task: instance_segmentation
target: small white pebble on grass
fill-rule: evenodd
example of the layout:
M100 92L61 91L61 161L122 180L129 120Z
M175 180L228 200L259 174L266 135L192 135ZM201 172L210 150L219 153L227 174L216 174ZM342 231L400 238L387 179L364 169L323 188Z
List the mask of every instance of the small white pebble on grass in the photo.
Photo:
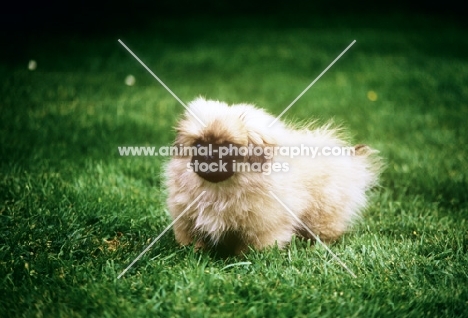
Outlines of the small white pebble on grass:
M132 75L128 75L125 79L125 84L128 86L133 86L135 84L136 80L134 76Z
M34 60L30 60L28 63L28 70L33 71L37 68L37 62Z

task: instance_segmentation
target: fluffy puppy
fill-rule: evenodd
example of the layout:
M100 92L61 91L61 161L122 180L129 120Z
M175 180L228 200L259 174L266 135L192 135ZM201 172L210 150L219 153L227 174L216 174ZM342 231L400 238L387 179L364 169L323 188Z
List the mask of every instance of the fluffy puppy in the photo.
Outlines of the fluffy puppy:
M377 181L381 165L375 151L364 145L350 147L337 130L328 125L313 129L310 124L297 129L280 121L269 127L275 118L263 110L247 104L240 104L229 106L225 103L198 98L188 105L190 109L178 123L174 147L212 147L212 154L179 154L171 158L166 168L167 202L171 216L175 219L205 190L205 194L187 210L174 225L175 239L182 245L195 243L198 248L214 249L224 254L240 254L249 248L260 249L274 245L285 246L294 234L313 239L307 230L272 196L271 191L314 233L326 242L333 241L343 234L365 206L367 199L366 193ZM216 171L202 171L196 168L204 162L208 164L214 162L227 168ZM236 152L231 149L251 146L258 150L254 153ZM216 152L223 147L231 147L228 155L222 157ZM304 150L303 155L291 156L293 146ZM340 156L336 150L343 147L353 150ZM304 155L306 147L313 147L318 151L314 156L311 152ZM250 171L235 166L239 163L250 166ZM196 115L206 126L201 125L192 115ZM272 154L267 149L281 150ZM335 155L329 154L333 148Z

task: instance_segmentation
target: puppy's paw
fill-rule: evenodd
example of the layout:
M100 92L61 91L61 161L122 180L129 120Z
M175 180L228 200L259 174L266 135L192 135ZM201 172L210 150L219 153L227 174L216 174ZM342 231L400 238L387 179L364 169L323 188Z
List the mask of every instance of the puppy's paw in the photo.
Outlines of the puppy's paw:
M206 249L206 245L204 241L200 239L195 242L194 248L196 252L198 252L202 251Z
M173 229L174 231L176 241L182 246L186 246L191 244L193 241L193 239L189 232L176 225Z

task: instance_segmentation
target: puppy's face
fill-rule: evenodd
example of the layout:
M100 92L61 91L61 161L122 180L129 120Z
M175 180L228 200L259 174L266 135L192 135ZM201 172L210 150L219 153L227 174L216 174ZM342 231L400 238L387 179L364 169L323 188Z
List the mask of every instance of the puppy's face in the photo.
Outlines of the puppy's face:
M229 106L225 103L214 101L207 101L200 98L189 104L190 112L186 113L184 118L177 125L177 135L174 146L191 147L198 150L192 153L190 160L193 171L201 178L209 182L216 183L225 181L235 175L234 166L236 162L263 162L267 160L262 156L241 154L241 148L270 146L275 143L273 139L269 134L266 124L271 122L271 116L249 105L239 105ZM200 119L205 125L204 127L194 116Z

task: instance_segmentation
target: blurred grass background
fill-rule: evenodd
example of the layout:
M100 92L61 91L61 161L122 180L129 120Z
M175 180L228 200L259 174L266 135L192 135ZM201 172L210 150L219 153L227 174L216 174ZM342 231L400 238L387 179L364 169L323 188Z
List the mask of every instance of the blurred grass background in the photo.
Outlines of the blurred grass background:
M146 12L140 19L119 20L125 12L111 19L83 20L79 27L64 27L67 19L40 11L28 26L46 19L37 29L18 26L20 33L9 33L7 49L1 52L0 119L0 316L60 316L64 317L157 316L203 317L258 316L439 316L450 317L467 315L468 283L467 184L468 50L467 29L462 19L446 15L365 12L358 15L332 11L312 12L277 12L269 15L236 13L215 17L209 13L193 15L188 10L181 15ZM355 143L366 143L380 150L388 165L362 221L331 248L359 277L353 280L320 246L309 247L307 242L294 240L288 249L250 252L245 259L218 259L177 246L172 233L168 233L119 281L117 276L168 224L161 177L164 158L119 157L117 146L168 146L175 136L172 128L183 109L116 40L122 39L185 103L200 95L233 103L250 102L278 115L355 38L356 44L287 112L287 119L328 121L332 117L353 133ZM125 77L134 75L135 85L125 86ZM29 59L38 62L36 70L28 70ZM80 14L69 21L78 22Z

